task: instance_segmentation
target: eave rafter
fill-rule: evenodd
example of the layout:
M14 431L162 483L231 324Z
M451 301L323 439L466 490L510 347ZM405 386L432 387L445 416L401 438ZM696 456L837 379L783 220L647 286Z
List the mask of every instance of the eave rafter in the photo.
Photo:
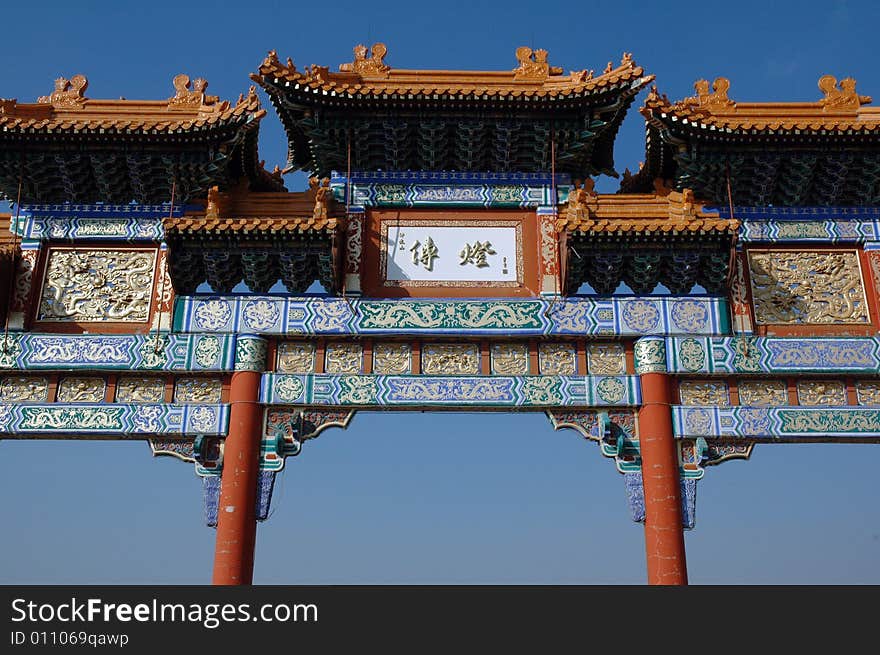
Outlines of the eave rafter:
M728 97L729 81L718 77L712 85L702 79L695 84L696 96L674 103L654 88L641 111L647 122L647 144L646 165L635 175L625 174L621 187L624 192L647 191L657 177L679 189L692 188L699 197L718 203L727 202L728 176L734 204L770 204L780 206L871 204L876 201L877 191L873 173L880 150L880 108L866 107L872 98L857 93L855 80L849 78L839 81L827 75L819 79L819 87L825 96L816 102L764 103L736 102ZM865 170L865 177L852 172Z
M0 100L0 194L12 199L17 198L20 179L23 201L43 203L77 202L148 203L168 201L174 186L176 199L183 202L204 194L211 185L230 186L245 178L253 190L283 190L280 172L268 173L260 164L256 151L256 134L265 110L261 108L254 87L234 104L206 95L207 82L202 79L192 81L184 74L174 78L175 95L163 101L103 100L85 97L88 82L84 76L56 80L56 91L34 103L20 103L16 100Z
M288 165L322 175L347 166L350 146L352 167L367 170L399 170L534 171L549 170L552 137L560 171L580 177L601 174L615 175L612 148L615 133L634 97L651 80L626 52L618 67L610 63L600 76L585 70L563 75L562 70L547 64L547 52L521 48L517 50L518 67L511 71L422 71L391 69L385 62L386 46L377 43L369 57L362 45L355 49L355 60L334 72L318 65L299 71L290 59L283 65L273 50L251 78L266 90L284 125L289 143Z

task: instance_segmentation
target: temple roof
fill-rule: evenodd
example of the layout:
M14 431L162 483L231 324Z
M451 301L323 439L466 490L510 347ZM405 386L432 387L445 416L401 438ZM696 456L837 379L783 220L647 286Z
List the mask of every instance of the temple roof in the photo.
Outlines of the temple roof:
M663 189L651 194L595 194L588 183L586 189L577 186L573 189L557 223L557 229L575 236L600 235L647 235L668 236L692 234L722 234L735 235L739 227L737 219L721 218L717 211L706 211L702 203L695 202L693 192L689 189L679 192Z
M289 58L285 65L279 60L275 51L271 51L252 79L264 86L271 79L299 85L313 93L322 92L340 94L344 97L381 96L384 101L390 99L411 100L419 97L436 100L438 96L450 99L474 98L487 99L557 98L561 100L642 81L644 74L642 67L636 65L630 54L626 53L618 67L609 62L603 74L595 75L593 70L572 71L564 75L562 68L549 66L546 51L522 47L516 49L517 67L507 71L473 71L393 69L383 61L388 49L383 43L373 45L368 57L366 46L356 46L354 62L341 65L339 72L331 72L328 67L308 66L300 72Z
M237 190L225 193L213 188L209 191L205 208L201 210L187 211L183 217L168 217L162 220L167 235L210 235L237 237L267 233L272 234L276 238L293 235L331 233L335 232L344 213L344 207L335 202L331 194L326 193L326 205L317 198L321 188L317 180L313 180L311 189L304 192L283 193L271 192L260 193Z
M91 99L84 96L89 83L84 75L56 79L54 92L33 103L21 103L14 99L0 99L0 192L15 200L21 177L23 202L80 202L103 201L124 203L134 200L145 203L169 201L173 179L177 198L182 201L203 194L213 184L230 185L244 176L256 190L283 190L280 174L267 173L257 158L257 132L260 119L266 116L253 87L234 104L206 94L207 81L178 74L173 81L175 95L163 101Z
M825 97L814 102L737 102L728 98L730 83L726 78L716 78L710 93L707 80L695 82L696 96L673 103L653 89L640 112L649 120L664 125L678 120L694 129L723 130L728 133L748 130L751 137L755 130L771 133L797 130L802 137L805 133L825 131L843 132L880 130L880 107L865 107L873 100L868 96L859 95L855 90L856 82L851 77L838 82L834 77L827 75L820 78L818 85Z
M391 68L385 61L387 47L376 43L368 53L366 46L356 46L354 60L333 73L325 66L309 66L300 71L289 58L284 64L272 50L252 78L266 90L289 134L289 165L324 175L333 170L345 170L350 166L360 170L550 171L554 153L558 171L578 175L614 174L612 146L618 128L635 95L652 80L627 52L617 67L610 62L601 75L587 69L564 74L561 68L549 65L547 51L521 47L516 50L517 67L504 71L407 70Z
M655 179L670 181L676 189L692 188L698 197L724 204L728 203L727 180L729 172L732 201L737 204L787 206L810 205L868 205L880 202L880 108L866 107L872 98L856 93L856 81L850 77L839 81L827 74L817 83L824 96L814 102L740 102L729 98L730 81L717 77L711 85L705 79L695 82L696 95L674 103L653 88L642 110L648 126L646 162L637 175L625 175L620 189L625 192L649 191Z

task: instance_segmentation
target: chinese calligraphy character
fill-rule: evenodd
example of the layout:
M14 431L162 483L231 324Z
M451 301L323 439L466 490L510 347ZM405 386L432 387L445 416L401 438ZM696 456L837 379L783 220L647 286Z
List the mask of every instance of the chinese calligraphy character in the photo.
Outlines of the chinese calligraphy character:
M492 255L496 254L490 242L483 242L477 241L472 244L466 244L459 254L460 260L460 265L473 264L479 268L487 267L491 265L487 262L487 255Z
M419 265L420 263L429 271L433 271L433 259L439 258L438 249L430 236L423 246L417 239L409 250L412 252L412 258L413 264Z

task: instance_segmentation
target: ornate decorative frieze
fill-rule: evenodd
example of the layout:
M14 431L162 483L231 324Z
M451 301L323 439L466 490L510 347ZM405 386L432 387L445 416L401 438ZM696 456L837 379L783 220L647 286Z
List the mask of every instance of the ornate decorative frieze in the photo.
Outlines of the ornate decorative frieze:
M568 343L541 343L538 350L539 360L539 367L541 375L574 375L577 371L577 354L574 344Z
M588 344L587 350L588 362L588 370L591 375L619 375L626 373L626 359L625 350L623 344L612 342L593 342Z
M856 382L856 391L859 405L880 405L880 381L872 380L860 380Z
M177 380L175 385L174 400L178 403L219 403L221 399L222 389L222 381L218 378L194 377L184 377Z
M277 366L277 371L284 373L311 373L315 371L316 359L316 344L312 342L297 341L295 342L284 342L278 345Z
M740 380L738 384L739 404L743 406L780 406L788 404L788 394L786 382L782 380Z
M6 438L30 438L36 435L59 436L81 435L86 436L97 435L110 438L147 437L158 435L170 435L189 436L201 435L222 436L228 431L229 409L227 405L212 405L128 404L21 404L5 403L0 405L0 433Z
M529 353L528 344L524 343L493 343L491 346L491 370L494 375L523 375L529 373Z
M800 405L809 405L814 406L818 405L837 406L847 405L846 385L841 381L835 380L799 380L797 383L797 389L798 401Z
M640 390L637 377L631 376L556 376L534 375L517 376L441 375L340 375L323 374L301 375L267 373L262 378L261 401L267 404L376 407L406 407L435 406L465 410L472 407L510 408L515 407L547 407L634 406L640 403Z
M326 348L325 363L325 371L328 373L361 373L363 370L363 348L361 344L353 343L340 342L338 343L329 343Z
M232 371L236 336L232 335L198 334L100 335L78 334L74 335L19 333L11 333L0 340L0 368L27 370L127 370Z
M165 378L155 376L121 376L117 379L116 388L116 402L125 403L156 403L164 401L165 395Z
M730 405L730 400L728 387L726 382L722 380L684 380L679 383L679 392L681 404L688 405L702 405L725 406Z
M48 379L44 377L30 376L5 376L0 379L0 401L7 402L46 402L48 398Z
M37 320L44 321L112 322L146 322L149 318L151 302L154 291L154 279L156 256L156 250L77 250L66 248L50 249Z
M174 331L179 332L233 333L240 330L256 334L340 335L485 336L498 335L514 337L539 336L636 336L644 334L691 335L723 334L729 331L726 300L719 298L565 298L554 300L547 298L490 300L424 299L365 300L361 299L233 296L225 297L186 296L179 299L175 312Z
M70 403L101 402L105 400L106 390L106 380L102 377L65 377L60 380L57 390L57 402Z
M401 374L410 373L412 369L412 348L409 343L397 342L381 342L375 344L373 348L373 372L379 374Z
M706 438L743 439L762 442L798 441L802 440L835 442L842 438L849 439L856 438L863 442L880 443L880 409L873 409L850 407L824 408L802 407L698 407L678 406L673 408L673 433L678 438Z
M753 251L748 254L756 322L760 324L820 324L869 323L869 317L858 256L852 251L819 252L803 251Z
M428 375L476 375L480 373L480 352L477 344L423 344L421 358L421 372Z
M854 373L875 374L880 368L880 340L873 337L755 337L742 335L734 337L718 337L688 338L672 337L666 339L671 372L720 374L753 373L777 374L784 373ZM641 344L648 341L643 338L636 342L637 354Z

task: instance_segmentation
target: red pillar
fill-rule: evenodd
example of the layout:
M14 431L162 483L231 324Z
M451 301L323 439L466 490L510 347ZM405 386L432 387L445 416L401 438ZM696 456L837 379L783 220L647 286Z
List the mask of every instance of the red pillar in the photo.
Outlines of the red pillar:
M648 338L637 345L637 370L640 374L642 403L639 413L639 435L645 504L645 531L648 583L652 585L687 585L687 575L682 518L679 464L676 445L673 435L670 401L670 378L665 372L665 343L662 339ZM656 360L639 362L639 346L643 346L641 355ZM658 361L662 352L662 364Z
M235 371L232 376L230 391L230 422L228 435L225 440L217 529L213 578L213 585L243 585L252 583L256 534L256 502L261 434L261 406L259 400L260 373L253 371Z

